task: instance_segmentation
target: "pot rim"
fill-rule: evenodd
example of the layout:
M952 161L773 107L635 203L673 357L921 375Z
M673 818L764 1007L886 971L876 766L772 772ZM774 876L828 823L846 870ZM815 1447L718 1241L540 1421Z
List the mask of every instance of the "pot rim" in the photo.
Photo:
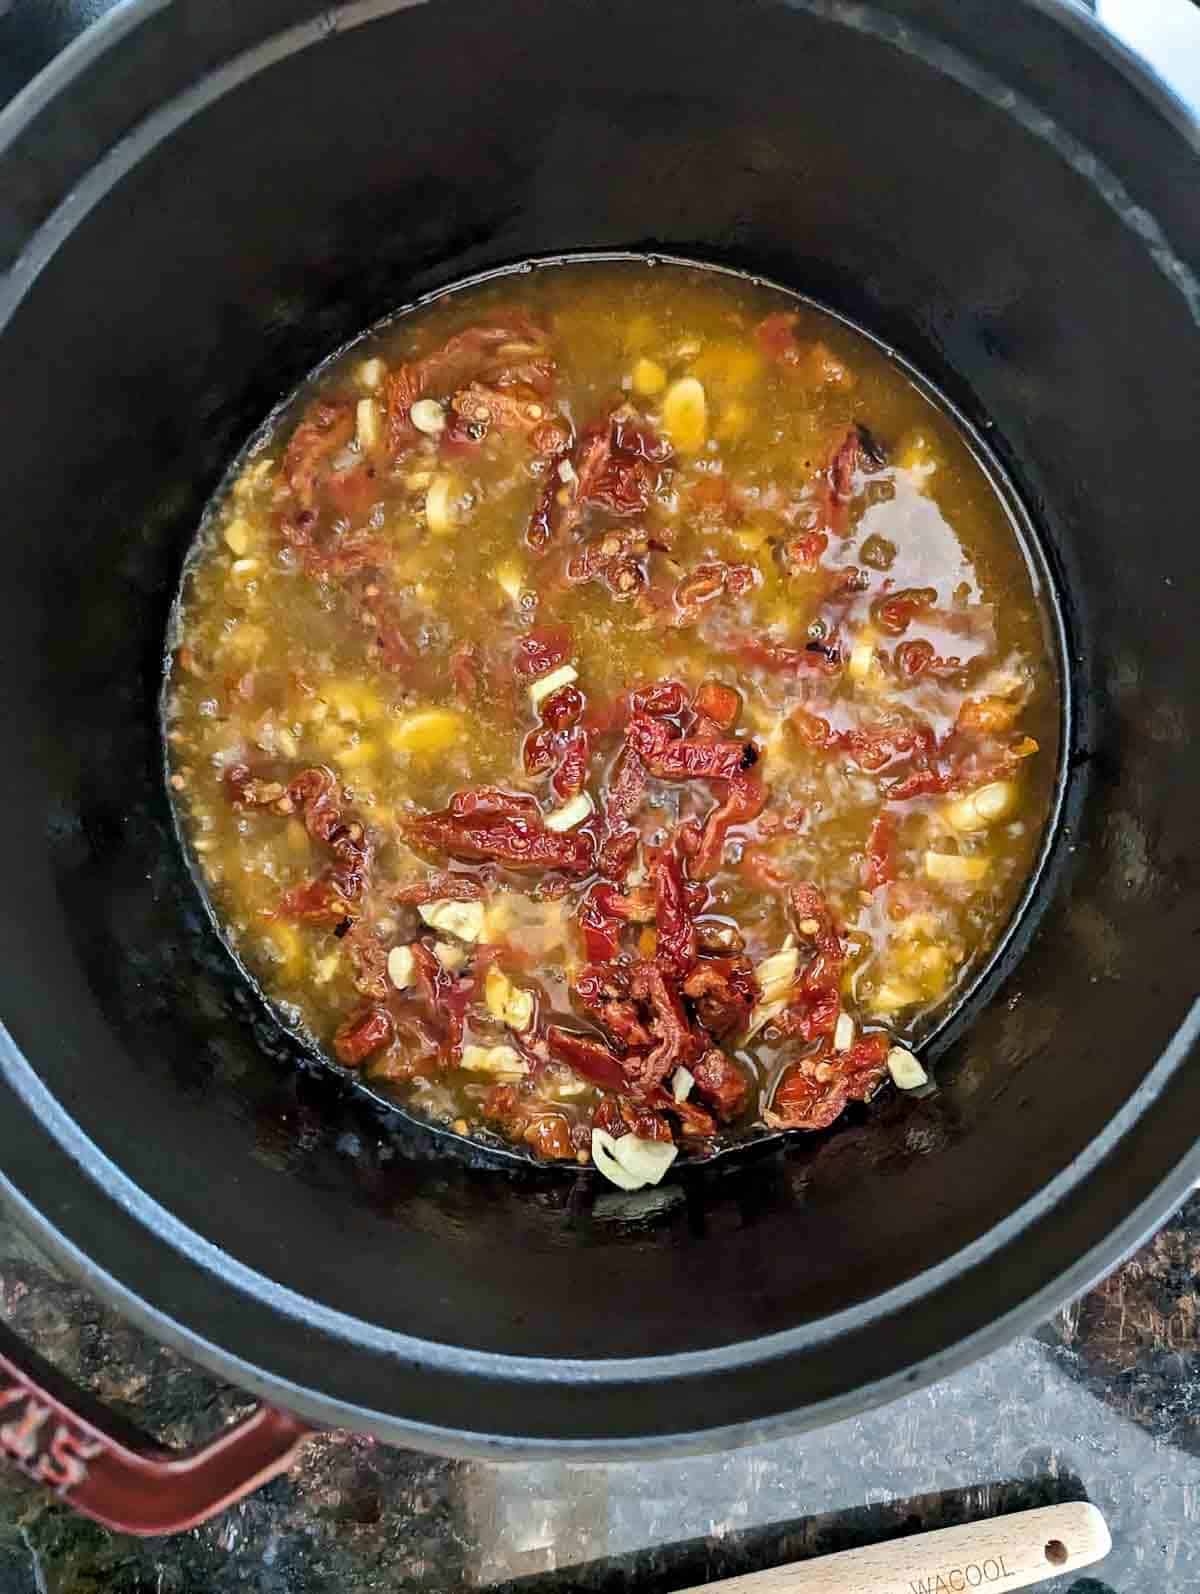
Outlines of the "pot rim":
M836 1420L941 1378L1033 1326L1102 1277L1148 1237L1200 1178L1200 1145L1195 1146L1100 1240L1011 1308L942 1349L916 1359L875 1380L784 1413L704 1430L619 1439L527 1438L468 1432L407 1420L332 1396L259 1368L150 1301L161 1276L151 1253L166 1248L173 1266L203 1280L230 1305L249 1298L281 1318L347 1342L463 1376L536 1385L553 1366L555 1381L590 1386L662 1382L750 1368L801 1352L913 1304L1014 1242L1070 1193L1078 1193L1154 1104L1200 1040L1200 1004L1197 1000L1161 1058L1100 1135L1047 1185L970 1245L892 1290L815 1323L714 1349L654 1357L549 1361L455 1348L380 1329L298 1295L223 1253L142 1191L82 1132L0 1026L0 1147L14 1150L0 1159L0 1195L45 1249L87 1286L153 1335L232 1381L323 1424L344 1425L437 1453L473 1456L516 1455L619 1459L753 1442ZM34 232L0 292L0 330L5 326L44 262L131 161L223 90L331 31L326 12L237 54L157 109L93 163L65 213L57 208ZM170 6L170 0L126 0L72 43L0 112L0 159L40 116L132 31ZM1198 154L1200 122L1162 79L1075 0L1021 0L1028 8L1058 21L1115 68ZM154 1242L137 1266L146 1295L109 1272L70 1237L70 1213L86 1203L114 1220L121 1215ZM57 1157L57 1178L49 1197L37 1180L39 1206L11 1174L17 1146L48 1138ZM418 0L355 0L338 12L337 28L351 28L415 4Z

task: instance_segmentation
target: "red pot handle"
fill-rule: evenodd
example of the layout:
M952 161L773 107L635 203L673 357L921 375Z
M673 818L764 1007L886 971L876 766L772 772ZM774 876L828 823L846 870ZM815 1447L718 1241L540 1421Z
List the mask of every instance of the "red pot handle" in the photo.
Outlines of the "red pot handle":
M157 1444L79 1390L0 1323L0 1452L78 1511L115 1530L140 1535L163 1535L179 1532L203 1522L288 1468L299 1445L312 1428L284 1411L262 1405L199 1448L174 1451Z

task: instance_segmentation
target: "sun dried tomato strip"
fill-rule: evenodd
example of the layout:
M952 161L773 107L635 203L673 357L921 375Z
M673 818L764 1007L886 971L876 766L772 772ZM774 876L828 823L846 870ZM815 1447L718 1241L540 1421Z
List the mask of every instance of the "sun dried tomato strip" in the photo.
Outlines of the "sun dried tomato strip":
M669 1122L649 1101L632 1100L627 1096L606 1096L597 1104L592 1116L592 1126L608 1133L615 1139L631 1133L640 1139L672 1142L674 1138Z
M645 765L627 744L618 755L605 795L605 838L599 858L599 870L609 878L622 879L629 867L638 845L638 835L628 824L640 804L648 787Z
M474 428L521 431L528 435L543 426L547 419L546 408L541 395L531 388L520 384L500 388L473 381L453 395L451 402L453 411Z
M355 910L353 901L343 894L331 872L293 887L285 892L275 907L273 916L316 923L337 924L351 916Z
M876 816L867 840L863 873L863 884L865 889L872 890L895 879L896 867L896 850L898 835L898 820L894 813L883 808Z
M481 666L478 646L465 640L452 651L449 661L450 675L459 701L465 704L471 703L478 697L481 685Z
M657 933L655 960L668 976L677 980L683 978L696 960L696 939L679 860L673 850L664 850L659 856L655 869L655 918Z
M513 672L516 679L523 683L529 683L550 673L567 663L575 651L569 629L565 626L545 626L534 628L516 639L513 652Z
M722 730L730 730L736 724L741 706L740 694L733 688L713 679L703 683L697 691L693 701L693 707L696 713L711 721Z
M841 1007L841 984L844 961L842 941L824 893L812 882L793 885L789 894L789 909L803 951L809 954L797 980L787 1008L776 1022L783 1033L809 1040L833 1033Z
M960 793L1008 776L1027 758L1038 751L1038 743L1023 735L1004 745L989 737L982 740L953 730L937 749L937 756L888 787L884 794L886 801L900 801L923 796Z
M386 1009L373 1007L353 1015L340 1025L334 1035L333 1046L336 1057L345 1066L354 1068L390 1043L394 1035L394 1025L390 1014Z
M879 1032L861 1036L847 1051L835 1052L824 1046L815 1055L802 1059L785 1074L776 1090L771 1109L764 1114L764 1119L772 1128L821 1130L835 1122L850 1101L867 1099L881 1084L887 1072L888 1038Z
M616 918L628 923L645 924L654 922L656 911L656 894L653 887L642 885L623 892L613 885L597 884L592 893L606 916Z
M552 1056L565 1063L586 1079L604 1089L620 1092L626 1088L626 1082L620 1059L610 1049L599 1042L552 1025L546 1031L547 1046Z
M487 894L488 882L473 874L458 872L438 872L421 881L395 887L390 893L393 901L401 904L422 905L436 900L469 901L482 899Z
M553 767L558 754L559 737L550 727L543 725L528 734L523 743L522 756L523 766L528 776L544 773Z
M564 1114L551 1108L548 1103L524 1092L520 1086L513 1084L501 1084L492 1087L485 1096L482 1105L483 1116L499 1125L509 1139L529 1146L538 1157L554 1160L574 1159L576 1149L571 1134L571 1129Z
M643 1090L660 1083L676 1066L693 1061L704 1048L704 1041L692 1031L679 995L655 963L643 961L631 967L630 990L634 999L645 1004L651 1013L647 1025L657 1040L653 1050L643 1055L632 1054L624 1060L623 1066L630 1085Z
M675 680L664 680L633 690L629 697L629 709L632 714L654 718L677 716L683 713L688 703L688 694L685 686Z
M654 1038L646 1027L631 996L628 968L609 962L586 965L576 976L572 988L576 1000L624 1047L649 1048L654 1044Z
M789 540L783 547L783 558L791 571L812 574L819 570L821 558L828 545L828 535L820 531L804 533Z
M590 963L608 963L618 955L624 921L609 911L609 902L604 893L614 888L595 885L580 906L579 922L587 957Z
M689 873L694 880L709 879L720 866L729 830L735 825L747 823L761 814L767 800L767 789L756 772L738 774L730 783L724 802L713 811L705 822L698 845L689 862Z
M786 365L794 365L798 363L800 356L795 327L798 316L793 312L776 312L766 317L756 328L756 338L762 351L770 358Z
M554 368L545 345L545 335L529 318L515 314L506 323L480 324L453 335L440 348L424 358L400 366L389 375L385 388L389 450L394 456L405 450L417 435L409 416L415 400L436 391L449 393L473 375L498 386L526 382L544 397L550 390ZM525 347L518 360L503 354L506 344Z
M735 1062L719 1049L711 1047L691 1068L695 1083L695 1089L702 1099L711 1106L721 1121L728 1122L741 1113L749 1095L749 1082Z
M892 635L901 635L917 615L936 605L938 594L934 587L901 589L882 595L874 601L871 607L872 619L880 629Z
M830 530L838 535L845 535L849 525L848 507L855 493L858 474L864 469L881 467L885 462L885 455L871 433L863 425L857 424L850 428L832 453L826 474L825 514Z
M557 869L576 874L587 874L595 865L595 839L587 830L556 832L546 828L536 801L526 795L507 793L491 786L457 793L446 809L403 820L400 828L411 844L419 849L444 853L464 861L495 861L516 869Z
M551 784L556 795L561 799L566 800L582 792L586 783L589 769L590 753L589 737L585 729L577 726L566 735L559 766L552 777Z
M877 772L901 758L910 758L919 766L923 766L935 756L938 744L932 728L922 721L903 721L851 727L841 731L832 730L827 720L802 708L792 711L790 723L808 746L819 749L841 749L866 772Z
M682 984L682 993L693 1002L699 1022L713 1035L719 1038L731 1032L742 1032L760 995L759 984L750 959L739 954L727 957L705 957L697 962Z
M710 780L730 780L754 767L760 752L753 742L703 740L683 737L669 738L662 723L636 715L626 731L629 744L642 760L650 774L660 779L680 781L695 779Z
M814 643L800 649L756 638L749 638L737 644L734 650L738 658L746 664L782 673L816 673L828 676L837 676L844 666L840 647L834 642Z
M361 821L344 814L336 779L329 770L316 765L299 773L285 788L280 787L276 803L280 812L299 810L309 836L332 852L333 864L322 876L285 891L274 912L280 916L318 922L337 923L350 915L351 907L367 890L372 860L371 842ZM241 786L242 800L253 794L254 782L248 781Z
M311 509L314 503L319 472L326 460L346 445L353 435L355 423L353 407L349 403L321 400L310 408L290 439L282 464L282 473L296 499L304 509Z
M726 592L736 596L743 595L761 582L761 573L753 566L745 564L729 565L720 561L710 561L697 567L679 581L674 589L673 598L678 613L675 624L684 625L692 623L698 618L697 611Z
M564 685L544 698L540 706L541 717L544 725L557 732L563 731L580 721L585 705L584 695L573 685Z
M645 1092L643 1099L647 1107L658 1113L668 1115L678 1120L682 1137L693 1139L709 1139L717 1133L717 1124L713 1114L687 1098L681 1102L676 1102L671 1092L659 1084Z

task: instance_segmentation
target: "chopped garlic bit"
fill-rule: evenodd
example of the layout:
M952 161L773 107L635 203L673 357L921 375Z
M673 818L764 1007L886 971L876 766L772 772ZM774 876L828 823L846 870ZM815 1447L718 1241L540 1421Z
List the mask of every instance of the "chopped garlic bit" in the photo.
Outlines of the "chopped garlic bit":
M396 946L389 951L387 962L387 971L390 982L397 989L407 989L416 982L416 960L410 946Z
M695 1083L694 1075L685 1067L681 1065L675 1071L672 1077L671 1086L673 1098L678 1104L686 1100Z
M660 364L646 357L641 357L634 364L631 375L631 385L634 392L641 396L651 396L661 391L666 383L666 372Z
M847 670L850 679L860 684L866 681L871 674L876 654L876 633L872 627L863 627L858 633L850 652Z
M602 1129L593 1129L591 1145L592 1159L598 1171L620 1188L631 1191L659 1183L673 1163L678 1153L677 1146L666 1142L646 1140L630 1134L615 1139Z
M381 385L386 371L385 363L377 357L362 362L357 368L356 374L359 385L367 389L373 391Z
M418 907L421 918L435 930L456 936L460 940L471 942L478 941L482 933L484 922L484 903L478 900L461 902L448 899L439 899Z
M533 1021L534 1013L534 997L532 992L515 986L500 969L492 967L488 972L485 982L485 1002L490 1014L499 1021L520 1032L529 1028Z
M662 409L662 427L679 453L698 453L703 449L708 433L707 403L704 387L695 377L684 377L673 383L665 393Z
M760 999L752 1011L744 1040L749 1041L769 1022L783 1012L798 970L800 953L793 936L789 934L780 951L768 957L758 964L755 971L760 990Z
M762 1029L785 1011L787 1004L783 999L770 1002L759 1002L752 1011L747 1029L742 1044L747 1043Z
M365 398L358 401L356 408L356 438L359 448L364 452L374 451L379 445L382 437L382 428L379 407L373 399Z
M336 973L340 962L340 953L335 952L315 961L313 976L315 984L324 984L329 982Z
M463 1047L460 1066L467 1071L483 1073L502 1078L519 1078L529 1073L529 1065L513 1047L504 1044L488 1047L475 1044L470 1044Z
M1014 783L1002 781L990 783L947 805L943 812L944 819L956 830L967 833L984 829L1008 815L1015 805L1017 793Z
M928 1083L928 1075L916 1057L906 1048L894 1045L889 1051L887 1057L887 1066L894 1081L899 1088L906 1090L916 1090Z
M245 518L239 516L232 519L223 532L224 542L239 559L248 553L253 537L252 528Z
M756 973L763 1003L777 1001L785 995L795 980L799 962L799 949L794 945L768 957L757 966Z
M980 883L988 875L990 860L985 857L977 857L927 850L924 859L926 876L940 883L971 885Z
M562 687L573 683L579 678L576 669L570 665L564 665L530 683L529 693L533 707L537 710L545 698Z
M920 992L909 982L902 980L888 980L881 983L870 1000L871 1011L877 1014L891 1014L914 1005L921 1000Z
M437 401L426 398L414 402L409 410L412 423L416 429L429 436L437 436L445 429L446 423L445 411Z
M461 969L465 963L468 955L465 949L461 946L445 942L436 942L433 947L434 954L441 966L449 973L454 973Z
M903 436L898 445L894 461L895 468L905 472L912 478L914 485L922 488L926 480L936 472L938 463L933 442L928 434L920 430L916 430Z
M848 1014L843 1011L839 1013L835 1028L833 1042L833 1049L840 1052L849 1050L854 1043L855 1035L855 1024Z
M567 831L576 827L589 817L594 811L594 804L588 792L583 792L574 797L562 806L546 815L544 820L545 828L558 832Z
M452 530L457 518L457 508L452 497L452 480L447 474L440 474L433 479L426 494L425 505L426 522L430 532L436 535L445 535Z

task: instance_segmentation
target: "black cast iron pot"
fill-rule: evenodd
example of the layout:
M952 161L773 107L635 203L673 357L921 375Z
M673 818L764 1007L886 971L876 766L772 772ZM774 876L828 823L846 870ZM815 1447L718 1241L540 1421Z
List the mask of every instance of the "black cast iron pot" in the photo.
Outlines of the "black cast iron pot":
M1075 7L1057 0L740 0L366 0L334 7L297 0L131 0L71 49L0 117L0 337L4 780L0 824L0 1163L11 1201L90 1286L169 1342L302 1417L450 1453L607 1455L738 1441L836 1417L941 1374L1035 1320L1108 1268L1166 1214L1197 1174L1200 850L1193 782L1200 767L1200 535L1191 468L1200 419L1198 132L1167 94ZM310 1065L243 985L208 924L172 837L155 709L168 605L201 509L229 458L282 394L348 335L414 295L497 264L585 248L647 248L762 272L850 316L913 360L981 428L1030 510L1063 604L1072 702L1060 826L1024 929L934 1052L941 1092L920 1104L886 1101L824 1136L792 1138L688 1172L640 1208L563 1175L471 1163ZM20 1459L108 1520L146 1524L85 1494L108 1439L51 1404Z

